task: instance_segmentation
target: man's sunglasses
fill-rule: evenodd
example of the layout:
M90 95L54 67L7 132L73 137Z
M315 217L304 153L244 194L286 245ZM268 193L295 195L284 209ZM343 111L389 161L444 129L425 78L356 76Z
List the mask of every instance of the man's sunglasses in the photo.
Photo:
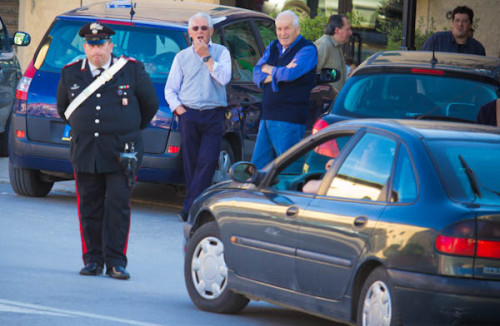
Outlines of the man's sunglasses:
M208 30L208 26L204 25L205 26L192 26L191 29L196 32L197 31L201 28L202 31L206 31Z

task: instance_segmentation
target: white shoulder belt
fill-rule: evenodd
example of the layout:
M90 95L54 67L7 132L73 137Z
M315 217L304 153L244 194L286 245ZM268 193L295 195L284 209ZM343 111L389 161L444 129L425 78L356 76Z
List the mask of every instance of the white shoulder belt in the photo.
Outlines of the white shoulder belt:
M64 114L68 121L73 112L91 95L99 88L104 84L113 78L114 74L116 74L129 60L122 56L109 68L103 71L97 79L96 79L77 96L70 104L67 108Z

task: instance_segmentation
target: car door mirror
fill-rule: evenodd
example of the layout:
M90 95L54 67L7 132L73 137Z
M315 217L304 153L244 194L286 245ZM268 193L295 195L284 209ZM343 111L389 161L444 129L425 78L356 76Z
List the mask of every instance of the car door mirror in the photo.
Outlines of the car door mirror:
M30 44L31 38L29 34L24 32L16 32L13 37L12 39L12 43L13 45L22 46L26 46Z
M249 162L242 162L244 161L233 164L229 171L229 174L232 180L237 182L244 183L254 183L257 179L258 171L255 165Z
M339 80L341 76L341 74L339 70L332 68L324 68L318 73L317 74L317 84L330 83L335 82Z

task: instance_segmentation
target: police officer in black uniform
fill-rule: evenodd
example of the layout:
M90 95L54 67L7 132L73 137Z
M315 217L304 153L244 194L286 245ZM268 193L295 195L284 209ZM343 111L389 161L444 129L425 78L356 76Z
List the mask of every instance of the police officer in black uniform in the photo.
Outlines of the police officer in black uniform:
M97 22L84 25L78 34L85 39L84 47L86 58L70 64L63 68L57 92L57 106L59 115L71 126L71 160L73 165L77 191L84 266L80 271L80 275L101 275L105 264L107 269L106 273L116 279L129 279L130 275L126 269L127 261L126 253L130 223L130 197L136 169L140 164L143 153L143 142L141 132L147 126L158 110L158 100L153 84L142 63L131 58L117 58L112 55L113 44L109 37L115 33L111 28ZM120 61L125 64L111 77L112 66ZM85 91L95 80L98 87L95 91ZM71 104L74 100L82 103L76 106ZM96 78L102 73L107 78Z

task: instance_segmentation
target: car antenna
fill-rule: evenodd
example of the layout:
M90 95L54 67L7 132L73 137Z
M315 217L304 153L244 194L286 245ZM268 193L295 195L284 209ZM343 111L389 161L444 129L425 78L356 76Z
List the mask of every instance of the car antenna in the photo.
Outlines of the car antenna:
M134 7L136 6L136 2L132 2L132 0L130 2L131 5L130 6L131 10L130 8L130 18L131 22L133 20L133 16L135 15Z
M431 65L433 69L434 67L438 62L438 61L435 55L435 44L436 40L434 39L433 43L432 52Z

